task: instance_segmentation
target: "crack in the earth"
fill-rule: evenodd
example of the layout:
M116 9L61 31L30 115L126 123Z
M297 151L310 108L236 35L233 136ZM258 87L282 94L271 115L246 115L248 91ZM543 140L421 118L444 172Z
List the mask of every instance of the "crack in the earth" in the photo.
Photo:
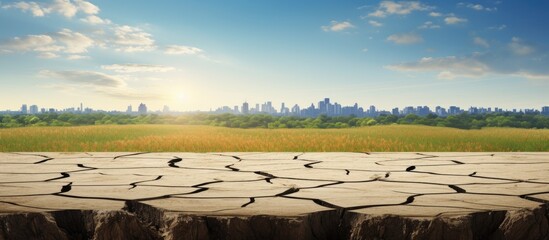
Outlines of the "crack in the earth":
M66 172L61 172L60 174L63 176L59 177L43 180L45 181L43 182L47 182L61 179L62 179L71 177L70 176L70 174Z
M60 193L64 193L69 192L72 188L71 186L73 182L70 182L69 184L62 186L61 191L60 189Z
M55 159L53 158L48 158L44 159L40 161L35 162L32 164L39 164L44 163L48 161Z
M235 163L225 166L225 168L230 169L232 171L240 171L240 169L232 167L234 164Z
M137 187L137 184L146 182L150 182L160 180L163 176L164 175L160 175L154 179L150 180L145 180L131 183L128 185L130 185L132 186L128 189L132 189Z
M181 158L174 156L174 159L168 161L168 166L171 167L175 168L179 168L179 166L175 164L182 161L182 158Z
M317 161L313 162L306 164L302 165L307 168L313 168L313 166L312 165L320 163L322 163L322 161Z
M120 158L128 157L129 156L133 156L145 154L149 153L151 152L137 152L139 153L134 153L122 155L116 156L112 159L114 160Z
M249 200L250 201L246 203L241 206L241 208L243 208L255 202L255 198L254 197L250 197Z
M454 190L458 193L466 193L466 189L465 191L464 189L459 187L455 185L449 185L447 186Z

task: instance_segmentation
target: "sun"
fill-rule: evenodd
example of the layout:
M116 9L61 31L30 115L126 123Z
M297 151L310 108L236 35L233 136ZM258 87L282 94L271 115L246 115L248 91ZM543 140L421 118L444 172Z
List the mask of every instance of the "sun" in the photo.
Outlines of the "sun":
M180 103L184 103L187 99L187 95L181 92L177 92L179 93L174 94L174 100Z

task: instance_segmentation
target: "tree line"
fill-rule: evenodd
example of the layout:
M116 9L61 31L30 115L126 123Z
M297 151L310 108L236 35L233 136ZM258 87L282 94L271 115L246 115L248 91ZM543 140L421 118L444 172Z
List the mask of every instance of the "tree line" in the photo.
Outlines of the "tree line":
M68 126L103 125L150 124L206 125L236 128L341 128L397 124L405 124L449 127L463 129L479 129L485 127L503 127L549 129L549 117L537 114L509 113L477 114L462 114L443 117L432 114L421 116L410 114L405 116L383 115L376 117L359 118L354 116L329 116L323 115L313 118L307 118L291 116L252 115L217 114L207 114L163 115L150 114L144 115L109 114L103 113L82 114L64 113L60 114L55 113L28 115L0 115L0 128L6 128L36 126Z

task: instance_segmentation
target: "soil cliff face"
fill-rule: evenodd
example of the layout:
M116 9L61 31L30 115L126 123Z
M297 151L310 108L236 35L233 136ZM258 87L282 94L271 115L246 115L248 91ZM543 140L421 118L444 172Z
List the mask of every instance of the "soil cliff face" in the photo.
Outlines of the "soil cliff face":
M388 239L532 239L549 239L549 209L546 204L532 210L495 211L467 214L462 216L425 218L414 218L391 215L376 216L358 213L331 210L295 217L267 216L208 216L192 215L170 212L155 208L149 205L129 200L123 210L111 211L70 210L38 213L16 213L0 215L0 239Z

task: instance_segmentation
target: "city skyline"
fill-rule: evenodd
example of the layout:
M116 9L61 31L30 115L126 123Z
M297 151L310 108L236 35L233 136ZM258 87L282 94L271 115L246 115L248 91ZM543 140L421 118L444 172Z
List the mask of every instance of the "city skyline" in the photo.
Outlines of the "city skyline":
M85 107L82 102L78 107L72 107L60 109L44 107L40 108L35 104L32 105L22 104L19 110L0 110L0 114L33 114L56 113L80 113L85 114L97 112L102 112L116 114L173 114L202 113L221 114L225 113L236 114L263 114L283 116L316 117L321 115L334 116L348 116L353 115L359 117L375 117L381 115L399 115L403 116L411 114L422 116L433 114L440 116L458 115L463 113L476 114L503 113L509 112L512 113L535 114L549 115L549 106L543 106L539 108L507 109L496 106L492 107L479 105L471 106L467 108L459 106L440 106L430 107L425 105L400 107L398 106L388 109L383 109L379 108L374 105L364 106L355 103L351 105L343 105L336 102L332 102L330 98L326 97L315 103L303 107L298 104L288 105L284 102L280 102L280 108L277 108L272 101L266 101L262 103L251 104L246 101L239 105L235 105L231 107L227 105L206 111L172 111L168 105L164 105L161 110L155 110L148 108L146 104L142 102L138 105L136 111L134 111L133 105L128 105L125 111L114 109L96 109Z
M544 29L549 17L545 12L549 3L541 1L532 2L486 0L470 1L329 1L297 2L288 0L276 1L177 1L160 4L149 1L125 1L46 0L42 1L0 1L0 91L0 109L19 109L23 102L33 102L56 108L64 108L69 103L88 102L93 109L125 109L129 103L147 102L150 109L162 109L166 104L174 111L205 111L228 102L262 102L266 97L275 102L291 102L304 106L325 96L331 96L346 105L356 102L367 103L387 110L395 106L473 106L478 104L513 109L539 108L548 105L549 77L549 33Z

